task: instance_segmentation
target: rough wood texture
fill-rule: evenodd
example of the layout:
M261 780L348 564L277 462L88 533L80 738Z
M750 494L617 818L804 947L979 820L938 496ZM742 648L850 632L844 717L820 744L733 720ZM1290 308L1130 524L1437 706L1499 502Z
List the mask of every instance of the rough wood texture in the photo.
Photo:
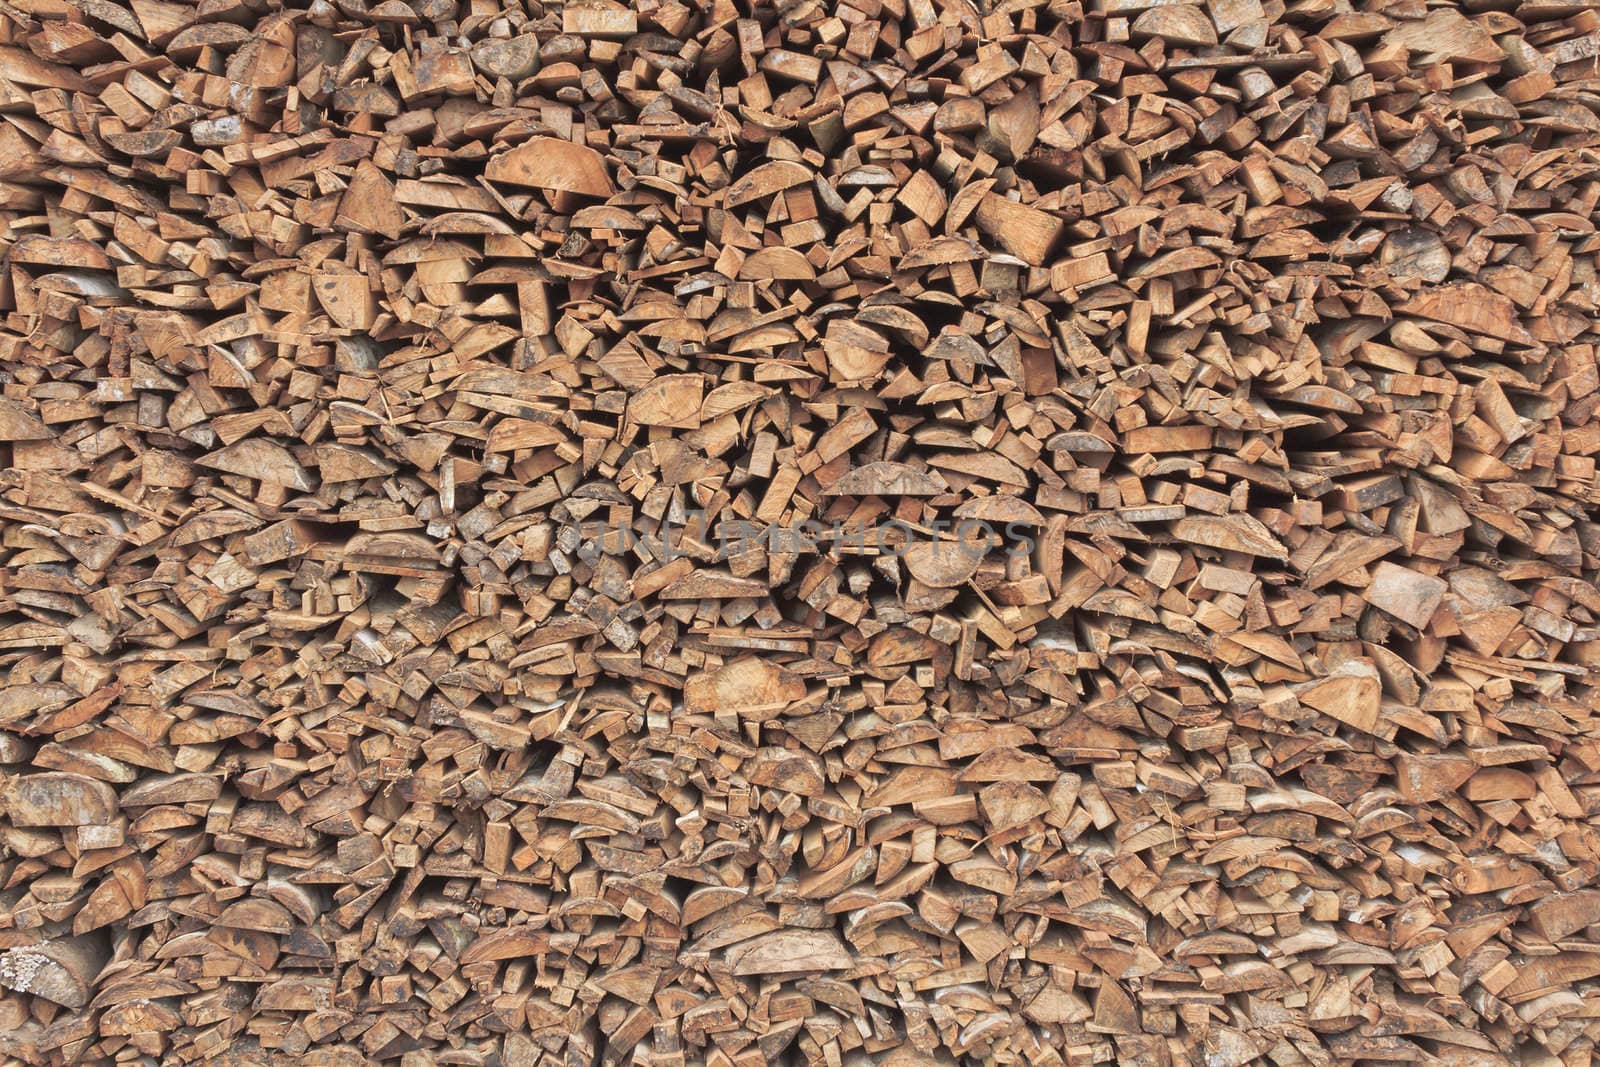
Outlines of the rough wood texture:
M1310 1065L1380 1062L1580 1067L1600 1037L1599 319L1600 10L1576 1L1038 0L696 0L0 0L0 1057L6 1064L447 1065Z

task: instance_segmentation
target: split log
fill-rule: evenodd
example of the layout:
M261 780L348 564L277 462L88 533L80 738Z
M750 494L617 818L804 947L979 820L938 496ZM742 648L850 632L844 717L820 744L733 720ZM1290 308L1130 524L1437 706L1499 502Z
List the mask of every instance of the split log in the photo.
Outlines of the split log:
M1590 5L1144 0L698 4L484 0L8 0L0 26L0 1059L31 1064L704 1065L1590 1063L1600 1036L1600 529L1597 233L1600 19Z

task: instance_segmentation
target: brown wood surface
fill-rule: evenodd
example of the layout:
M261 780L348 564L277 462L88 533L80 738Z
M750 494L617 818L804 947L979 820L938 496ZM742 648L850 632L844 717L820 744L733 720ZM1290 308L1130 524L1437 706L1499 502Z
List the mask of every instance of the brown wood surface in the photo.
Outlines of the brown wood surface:
M782 0L0 0L0 1064L466 1067L1000 1065L1589 1065L1600 1037L1600 504L1599 454L1600 9L1563 0Z

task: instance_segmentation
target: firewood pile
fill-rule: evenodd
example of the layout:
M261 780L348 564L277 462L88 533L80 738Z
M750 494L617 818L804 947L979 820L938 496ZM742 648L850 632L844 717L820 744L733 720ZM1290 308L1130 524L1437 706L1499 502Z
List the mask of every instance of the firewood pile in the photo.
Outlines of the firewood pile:
M0 0L0 1063L353 1067L1089 1065L1590 1064L1600 1034L1600 417L1600 8L1574 0L837 0L639 0Z

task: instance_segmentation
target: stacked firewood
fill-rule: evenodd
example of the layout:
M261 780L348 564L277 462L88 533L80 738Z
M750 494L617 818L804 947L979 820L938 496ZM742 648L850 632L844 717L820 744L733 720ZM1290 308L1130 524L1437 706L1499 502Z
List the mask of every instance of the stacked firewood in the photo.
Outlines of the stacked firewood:
M1589 1064L1600 1035L1600 368L1600 9L1567 0L781 0L573 0L0 0L0 1060L8 1064L801 1065Z

